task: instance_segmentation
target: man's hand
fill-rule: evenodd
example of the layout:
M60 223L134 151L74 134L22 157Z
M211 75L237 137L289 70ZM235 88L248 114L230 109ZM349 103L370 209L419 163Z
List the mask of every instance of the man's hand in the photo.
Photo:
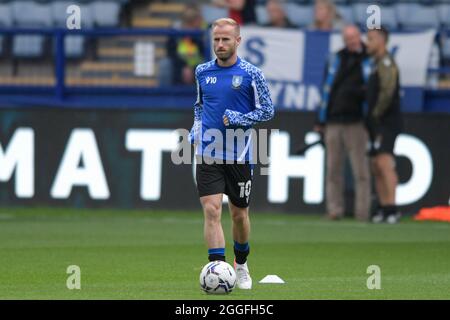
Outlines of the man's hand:
M199 121L194 121L194 123L188 137L189 142L194 145L195 145L200 141L201 137L201 122Z
M379 149L381 145L382 139L382 135L378 134L375 138L376 139L371 139L369 138L367 150L367 154L372 157L376 156L378 153Z
M315 126L314 124L313 131L314 131L320 134L323 134L324 132L324 125L322 124L316 124Z
M241 114L239 112L230 110L231 109L226 109L223 115L223 122L225 126L232 126L237 125L236 121L236 116Z
M228 117L225 115L223 115L223 122L225 126L229 126L230 125Z

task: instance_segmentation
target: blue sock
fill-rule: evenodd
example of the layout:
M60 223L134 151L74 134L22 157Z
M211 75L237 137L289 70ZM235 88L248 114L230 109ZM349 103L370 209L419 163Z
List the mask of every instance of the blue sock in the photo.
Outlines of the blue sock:
M225 261L225 248L211 248L209 249L208 250L208 260L211 261L215 261L219 260L221 261Z
M249 250L249 243L247 242L242 244L237 242L238 241L234 241L234 248L242 252L245 252Z
M242 244L235 241L234 241L234 250L236 261L237 262L235 263L242 264L246 263L247 259L247 257L249 254L249 246L248 242Z

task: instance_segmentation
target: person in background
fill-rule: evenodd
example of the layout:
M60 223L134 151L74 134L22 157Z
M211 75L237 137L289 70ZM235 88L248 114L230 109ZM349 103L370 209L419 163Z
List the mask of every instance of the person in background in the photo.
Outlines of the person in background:
M197 65L204 61L203 52L204 54L204 43L202 38L186 36L184 37L170 37L170 38L167 44L167 50L172 70L170 83L176 85L190 85L195 84L195 77L194 70ZM181 25L178 27L183 30L198 30L204 28L204 23L199 8L196 6L189 6L183 13L181 20Z
M389 38L389 32L383 27L380 29L369 30L367 37L367 43L368 53L375 59L375 65L369 79L367 93L367 98L369 110L367 121L371 145L369 153L371 157L371 163L379 205L376 213L372 218L373 223L379 223L385 221L391 224L398 223L400 216L395 203L396 189L398 182L398 178L395 166L394 147L396 138L401 131L403 126L400 108L400 91L399 70L393 58L389 53L387 49L387 45Z
M340 30L344 27L344 23L340 16L338 15L336 7L334 3L330 0L316 0L314 10L314 20L313 24L309 26L308 30L327 31Z
M282 1L278 0L268 0L266 5L266 9L269 17L269 22L265 25L266 27L285 28L299 28L291 22L286 15L283 5Z
M253 24L257 24L256 13L256 0L212 0L212 4L221 7L228 8L229 12L228 17L238 22L239 25Z
M349 25L343 29L345 48L330 56L326 70L325 82L323 87L322 102L319 112L319 124L315 126L316 131L324 134L324 140L327 154L326 161L326 199L327 217L331 220L338 220L344 216L345 203L344 198L344 168L346 155L348 155L351 165L353 177L355 184L355 200L354 209L355 217L360 221L368 221L371 201L371 194L369 160L366 153L368 141L368 135L364 123L365 89L370 73L370 60L362 41L359 29L355 26Z

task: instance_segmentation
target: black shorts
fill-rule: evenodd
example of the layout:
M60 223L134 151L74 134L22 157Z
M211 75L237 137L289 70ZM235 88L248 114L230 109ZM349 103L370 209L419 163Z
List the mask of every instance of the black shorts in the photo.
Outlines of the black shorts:
M394 155L394 148L396 139L398 135L398 130L394 130L393 128L384 127L380 131L378 136L372 144L371 149L371 156L375 156L383 153L387 153L393 155Z
M227 195L232 204L241 208L245 208L249 206L253 171L253 165L248 163L230 164L212 164L202 163L196 165L196 180L199 197L223 193Z

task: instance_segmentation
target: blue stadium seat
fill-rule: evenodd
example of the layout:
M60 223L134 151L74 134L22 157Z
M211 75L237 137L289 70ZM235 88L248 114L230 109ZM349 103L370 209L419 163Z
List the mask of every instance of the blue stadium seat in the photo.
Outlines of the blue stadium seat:
M85 36L77 35L73 35L69 36L66 36L64 40L64 46L65 56L70 59L83 57L85 53Z
M7 28L11 26L13 22L12 19L10 6L7 4L0 4L0 28ZM4 44L5 40L4 36L0 36L0 56L4 55L5 53L5 46Z
M364 26L366 25L366 22L368 15L366 11L368 6L371 5L368 3L356 3L352 5L353 14L354 18L354 22L359 25Z
M12 15L16 26L26 28L41 28L50 27L52 23L50 6L45 4L41 4L31 1L19 1L11 3L12 9ZM45 37L41 35L22 34L14 36L12 50L14 56L22 58L35 58L43 56L44 50Z
M16 35L13 40L13 46L12 50L15 57L24 58L35 58L42 57L44 53L45 37L38 35Z
M407 29L439 28L440 25L437 8L433 6L420 6L420 9L415 9L410 12L407 20L403 22L403 27Z
M212 5L205 4L201 6L201 12L204 19L206 23L211 24L216 20L220 18L228 17L228 10L224 8L219 8Z
M443 26L447 28L450 28L450 0L448 4L443 4L438 7L440 22L442 25Z
M312 24L314 17L314 7L312 6L308 6L298 5L294 3L286 3L284 7L285 7L285 11L288 18L292 23L300 27L305 27L311 24Z
M396 13L394 7L386 6L380 6L381 12L381 24L391 30L394 30L398 28L398 25ZM365 28L366 26L367 19L369 16L367 13L367 8L373 3L357 3L352 6L355 23Z
M398 29L398 22L396 14L394 7L384 6L386 7L381 7L381 24L389 29L395 30Z
M339 5L338 7L337 5L337 11L338 13L341 17L344 22L348 23L352 23L354 22L354 18L353 11L352 7L343 5Z
M440 23L439 22L438 12L435 6L425 6L414 3L415 4L399 4L396 6L397 16L401 25L405 29L415 29L434 28L438 28Z
M41 4L37 2L31 1L16 1L11 3L12 9L12 13L15 24L20 27L49 27L52 25L51 12L50 6L46 4Z
M263 25L269 23L269 18L266 7L265 5L257 5L255 10L256 12L256 16L258 24Z
M450 62L450 37L446 37L443 41L442 46L442 55L444 59L445 60L449 62Z
M120 20L120 11L121 7L120 3L112 1L96 1L91 4L90 7L94 20L95 25L99 27L115 27L119 26Z
M420 6L416 3L400 3L395 5L395 9L398 23L402 28L409 18L409 16L412 11L416 11L420 9Z
M81 17L81 29L92 28L93 22L92 13L89 6L85 5L81 2L69 1L56 1L51 4L53 22L56 27L60 27L65 28L68 15L66 11L69 6L73 4L79 5L80 9ZM67 58L80 58L84 56L85 50L85 36L79 35L67 35L65 38L64 48L65 46L65 54Z
M0 4L0 25L3 27L10 27L13 23L12 17L11 8L9 4Z

